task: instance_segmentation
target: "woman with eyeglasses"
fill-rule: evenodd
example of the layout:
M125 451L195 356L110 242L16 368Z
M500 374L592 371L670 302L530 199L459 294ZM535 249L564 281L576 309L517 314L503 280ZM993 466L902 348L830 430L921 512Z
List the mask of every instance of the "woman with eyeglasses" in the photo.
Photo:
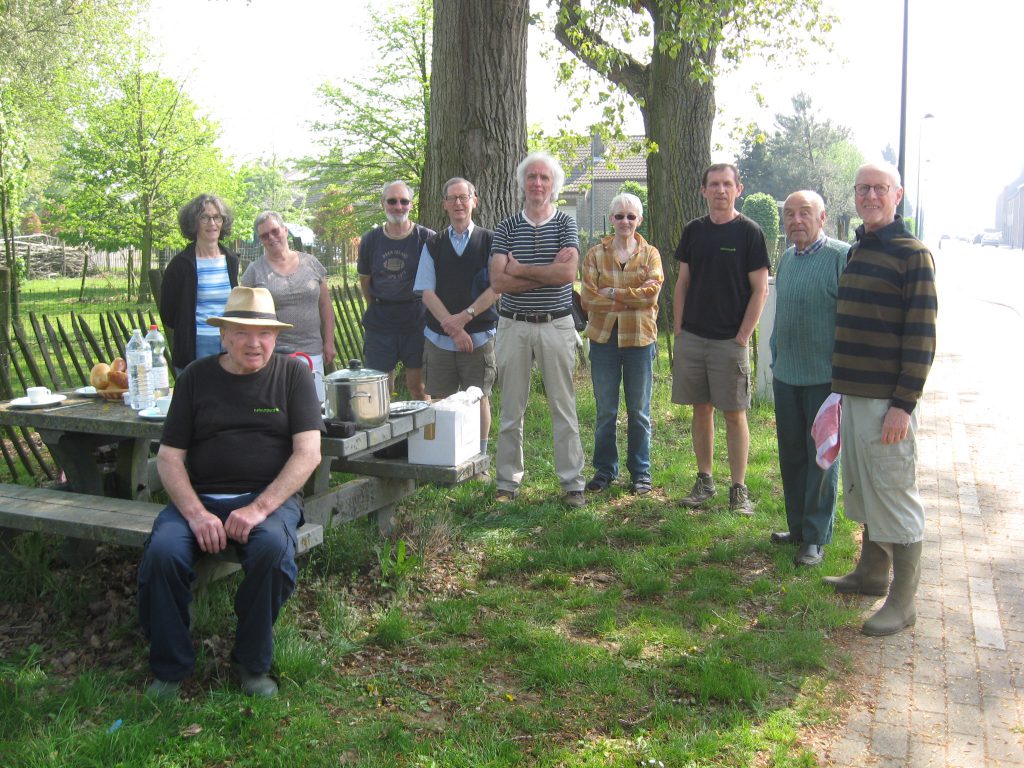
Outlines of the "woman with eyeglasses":
M330 366L335 358L334 335L334 313L328 289L328 279L326 270L316 257L308 253L292 250L289 244L287 227L280 212L267 210L260 213L256 218L254 227L264 250L264 256L249 264L241 278L242 286L267 288L273 296L278 319L293 326L282 331L277 339L277 351L285 353L302 353L310 359L318 396L322 403L325 396L323 380L325 365Z
M165 328L172 331L172 363L177 374L194 360L221 353L219 329L206 323L207 317L222 316L230 290L238 284L239 257L220 242L232 232L233 216L223 200L213 194L201 194L185 205L179 212L178 220L180 231L190 244L174 257L165 269L160 290L159 312Z
M616 442L616 423L621 382L627 410L627 446L626 467L631 477L631 491L638 496L652 491L650 468L650 406L654 357L656 352L658 297L664 279L660 253L636 231L643 220L641 200L628 192L612 198L609 217L615 231L586 253L582 268L582 302L589 315L589 323L585 333L589 339L592 379L597 411L593 457L594 474L586 486L587 491L602 492L617 478L619 463Z

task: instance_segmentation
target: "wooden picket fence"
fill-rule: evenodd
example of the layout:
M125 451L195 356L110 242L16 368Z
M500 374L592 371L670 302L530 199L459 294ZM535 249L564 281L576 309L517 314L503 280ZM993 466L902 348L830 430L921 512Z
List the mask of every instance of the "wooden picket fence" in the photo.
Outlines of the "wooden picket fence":
M12 324L9 350L0 349L0 361L7 356L8 365L0 364L0 400L23 395L28 386L45 386L54 391L66 390L88 385L91 368L98 362L106 362L125 355L125 346L133 328L148 328L153 323L159 324L159 318L154 308L147 310L105 312L88 320L81 314L72 311L68 322L29 312L26 322ZM10 479L17 479L27 474L38 482L53 481L60 474L32 429L0 426L0 453ZM338 364L345 365L349 359L362 357L362 334L361 319L365 309L365 300L357 287L332 287L331 295L335 316L335 342ZM167 332L169 349L165 352L172 381L174 374L170 361L171 334ZM159 295L160 276L150 275L155 297Z

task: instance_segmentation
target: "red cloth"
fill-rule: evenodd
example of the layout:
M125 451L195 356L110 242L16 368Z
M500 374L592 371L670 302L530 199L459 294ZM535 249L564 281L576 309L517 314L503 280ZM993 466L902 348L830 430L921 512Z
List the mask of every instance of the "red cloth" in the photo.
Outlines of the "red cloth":
M828 469L839 456L841 447L840 433L841 415L841 394L832 393L823 402L812 424L811 435L815 442L816 448L816 463L823 469Z

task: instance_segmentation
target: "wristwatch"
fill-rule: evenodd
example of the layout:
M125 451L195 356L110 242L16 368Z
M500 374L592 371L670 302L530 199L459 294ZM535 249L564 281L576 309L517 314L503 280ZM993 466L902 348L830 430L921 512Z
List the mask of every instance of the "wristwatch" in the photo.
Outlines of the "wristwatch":
M469 306L465 311L469 314L471 318L476 316L476 311L473 306Z

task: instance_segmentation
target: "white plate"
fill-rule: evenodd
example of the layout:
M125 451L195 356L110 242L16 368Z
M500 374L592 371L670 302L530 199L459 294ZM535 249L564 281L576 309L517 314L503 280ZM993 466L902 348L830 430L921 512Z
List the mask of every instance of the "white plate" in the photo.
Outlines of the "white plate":
M41 408L53 405L61 402L67 399L67 396L62 394L53 394L44 398L38 402L33 403L27 396L13 399L9 402L11 407L27 409Z
M411 414L430 407L430 403L423 401L398 401L390 404L390 416L402 416Z
M75 389L74 392L75 394L86 397L97 397L98 393L95 387L91 386L86 386Z
M161 421L165 419L165 414L161 414L158 408L154 406L154 407L143 409L137 412L139 417L150 421Z

